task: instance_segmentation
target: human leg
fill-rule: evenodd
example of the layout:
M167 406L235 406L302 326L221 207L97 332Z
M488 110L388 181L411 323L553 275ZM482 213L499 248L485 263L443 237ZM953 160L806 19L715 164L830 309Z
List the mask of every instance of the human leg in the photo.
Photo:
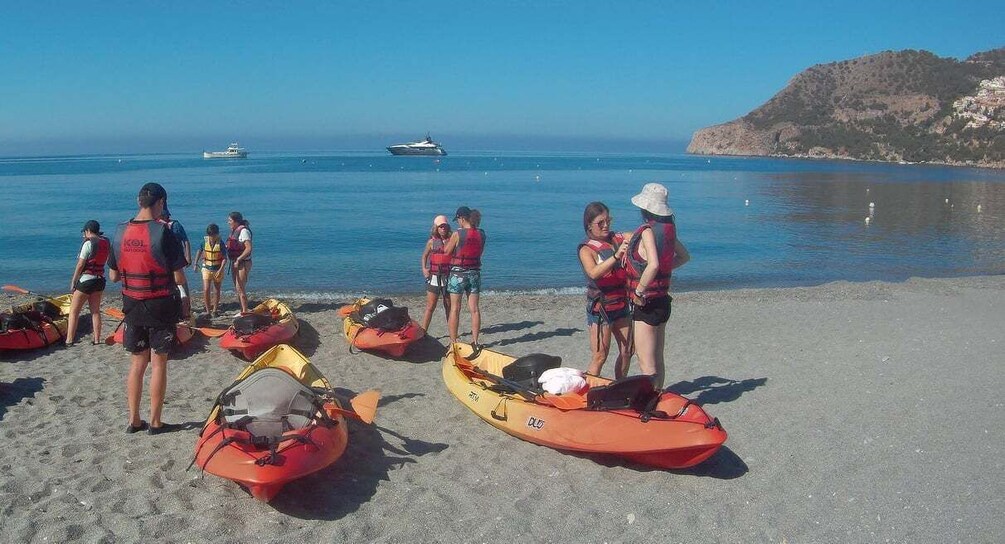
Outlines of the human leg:
M591 349L591 360L587 372L596 376L600 376L602 368L605 363L609 353L611 334L611 327L599 320L590 320L588 331Z
M459 293L449 293L450 303L450 308L448 322L448 331L451 343L455 343L458 339L459 315L462 295Z
M205 311L209 314L212 310L211 299L211 291L213 282L211 277L206 270L203 270L203 298Z
M428 330L429 325L439 297L437 287L437 291L431 291L427 289L426 298L426 306L423 318L422 325L423 330Z
M468 308L471 315L471 323L472 345L477 346L479 343L480 323L479 293L477 292L471 292L468 296Z
M130 368L126 380L127 404L129 423L133 428L139 428L143 423L139 414L139 406L142 395L143 383L143 378L147 365L150 360L150 350L147 349L130 355Z
M662 389L665 381L665 353L666 321L656 328L656 344L654 352L655 362L655 371L653 382L657 389Z
M161 416L166 390L167 380L167 369L168 353L163 354L154 352L150 355L151 365L150 396L150 428L158 428L162 425Z
M103 291L97 291L88 295L88 301L92 324L92 343L96 344L101 342L102 322L101 320L100 307L103 294Z
M631 359L633 354L631 345L628 338L631 321L627 318L623 318L614 321L611 327L612 334L617 342L619 352L615 368L615 378L619 379L627 376L630 366Z
M656 354L657 344L656 335L658 327L654 327L642 321L634 321L634 347L635 351L638 356L639 366L642 373L651 376L656 374Z
M74 290L71 299L71 306L68 321L67 332L65 341L66 345L70 345L74 342L79 319L79 313L83 305L84 301L88 298L87 294L79 290Z
M236 282L235 286L238 290L238 295L242 313L248 313L248 301L246 293L246 287L250 273L252 263L247 261L242 263L239 269L235 272Z

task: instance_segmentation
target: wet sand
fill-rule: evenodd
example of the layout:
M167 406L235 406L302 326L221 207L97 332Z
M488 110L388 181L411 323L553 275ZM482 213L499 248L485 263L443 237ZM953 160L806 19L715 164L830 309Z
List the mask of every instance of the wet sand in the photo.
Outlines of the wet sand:
M155 436L125 434L124 379L128 356L120 346L90 346L88 319L82 319L80 345L0 355L0 533L7 542L247 542L251 541L356 542L499 542L516 538L535 542L993 542L1005 532L1005 488L1001 455L1005 426L1005 276L952 279L916 279L903 283L835 283L809 288L677 293L668 334L667 385L703 405L731 434L724 448L706 463L684 471L653 470L604 456L571 455L521 441L490 427L456 401L442 385L440 362L447 342L443 313L435 315L429 336L401 360L349 353L333 303L289 301L304 326L294 345L311 358L345 396L374 387L384 391L374 427L351 421L347 454L326 470L288 485L269 505L255 500L234 483L187 468L198 432L216 396L246 364L201 336L179 350L170 364L165 421L182 425L181 431ZM587 367L588 347L580 296L485 296L482 343L515 356L539 351L563 356L565 366ZM418 318L424 308L420 298L398 298ZM116 322L105 318L106 334ZM604 374L613 373L613 355Z

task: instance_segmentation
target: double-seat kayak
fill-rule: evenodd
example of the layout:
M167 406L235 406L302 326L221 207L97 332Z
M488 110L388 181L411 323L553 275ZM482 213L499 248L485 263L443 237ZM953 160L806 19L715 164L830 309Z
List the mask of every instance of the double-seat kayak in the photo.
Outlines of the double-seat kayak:
M65 339L72 295L66 294L51 298L41 298L37 301L16 306L9 311L0 313L0 350L27 350L45 347Z
M344 318L343 331L350 348L382 352L394 357L401 357L412 343L424 337L426 333L419 323L408 317L407 308L394 306L389 299L372 299L364 297L358 299L351 304L342 306L337 313Z
M519 359L483 348L475 349L467 344L453 343L443 361L442 372L447 389L463 404L492 426L521 439L560 450L611 454L639 464L669 469L687 468L702 462L715 453L727 439L727 434L718 421L689 399L671 392L655 390L648 376L634 376L615 381L585 374L588 390L556 395L548 393L525 381L512 377L515 369L525 373L538 361ZM552 369L560 358L543 357Z
M220 337L220 346L250 361L275 345L288 342L299 332L299 323L287 304L271 297L253 308L251 312L237 318L225 334Z
M337 399L328 380L304 355L289 345L281 344L269 349L240 373L234 383L220 393L196 444L193 462L206 472L231 480L245 487L256 500L269 501L288 483L321 470L335 462L345 451L348 440L346 417L372 423L380 394L375 390L366 391L349 400L353 410L344 409Z

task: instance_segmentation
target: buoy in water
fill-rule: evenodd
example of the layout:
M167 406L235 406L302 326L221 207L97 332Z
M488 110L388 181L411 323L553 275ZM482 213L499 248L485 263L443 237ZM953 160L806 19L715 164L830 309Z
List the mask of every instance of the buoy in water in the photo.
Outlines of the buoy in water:
M745 199L745 206L749 206L749 199Z

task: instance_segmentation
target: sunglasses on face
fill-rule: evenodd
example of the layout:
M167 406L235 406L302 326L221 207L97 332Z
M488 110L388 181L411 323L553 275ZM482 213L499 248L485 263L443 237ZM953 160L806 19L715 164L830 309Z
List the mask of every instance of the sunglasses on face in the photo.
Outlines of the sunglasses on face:
M607 218L609 219L596 221L592 223L595 226L599 228L603 228L608 227L612 224L613 220L613 218Z

